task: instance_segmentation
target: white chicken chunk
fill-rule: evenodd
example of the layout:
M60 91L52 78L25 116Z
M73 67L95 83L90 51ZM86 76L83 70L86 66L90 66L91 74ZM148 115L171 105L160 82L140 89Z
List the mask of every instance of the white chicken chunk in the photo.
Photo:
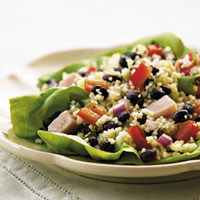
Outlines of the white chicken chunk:
M172 116L174 112L178 111L177 110L177 106L175 102L167 95L164 96L155 102L151 104L147 107L148 110L153 111L154 114L153 115L154 119L159 117L162 116L167 118Z
M76 122L75 118L73 117L71 112L67 110L67 111L62 112L56 119L54 119L48 127L48 130L52 132L59 132L69 134L74 134L74 133L79 127L79 126Z
M70 73L72 74L68 74L65 78L66 79L64 79L61 81L60 81L58 86L61 87L67 87L72 86L75 81L76 80L78 75L76 74L78 73Z

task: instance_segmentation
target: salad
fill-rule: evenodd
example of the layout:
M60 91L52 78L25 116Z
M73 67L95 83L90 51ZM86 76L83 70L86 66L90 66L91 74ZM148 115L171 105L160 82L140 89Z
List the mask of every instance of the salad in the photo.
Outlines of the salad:
M58 154L88 157L105 162L121 164L157 164L177 162L200 157L200 55L196 50L186 47L180 38L171 33L163 33L142 39L120 49L114 50L87 60L66 66L60 70L43 76L39 78L38 85L41 91L39 94L29 95L10 99L10 106L11 118L15 135L24 138L47 145L50 150Z

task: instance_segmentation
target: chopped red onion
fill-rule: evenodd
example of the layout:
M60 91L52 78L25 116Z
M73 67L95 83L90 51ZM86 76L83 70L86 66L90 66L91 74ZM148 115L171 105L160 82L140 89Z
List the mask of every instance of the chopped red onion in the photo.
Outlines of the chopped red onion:
M135 68L137 67L131 67L130 69L132 75L135 71L137 69Z
M169 136L165 134L163 134L159 137L158 142L164 147L166 147L172 143L172 138Z
M131 106L130 100L126 99L121 99L119 102L124 104L126 108L126 111L128 111L130 106Z
M122 112L126 111L126 107L124 103L122 103L115 105L113 108L114 117L115 116L117 116Z

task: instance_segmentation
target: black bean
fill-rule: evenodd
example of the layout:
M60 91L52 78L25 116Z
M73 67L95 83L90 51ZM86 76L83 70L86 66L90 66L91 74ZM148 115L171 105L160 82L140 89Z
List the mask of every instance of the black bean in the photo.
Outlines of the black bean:
M104 123L103 126L103 130L107 130L110 129L115 128L119 125L116 124L112 121L108 121Z
M79 75L83 77L87 76L86 75L86 72L81 71L77 73L79 74Z
M157 138L159 138L164 132L162 130L158 130L157 133Z
M166 150L166 152L170 153L175 152L169 148L171 147L167 147Z
M50 79L46 81L46 82L48 86L48 88L55 87L59 86L58 85L58 82L57 81L53 79Z
M96 87L95 85L92 89L92 92L96 95L98 95L98 91L96 90L100 90L99 91L102 95L104 98L105 100L107 98L109 94L108 93L106 89L101 87L101 86L96 85Z
M126 68L128 68L128 65L125 57L120 57L120 63L121 67Z
M182 110L178 111L174 113L172 119L173 117L173 120L177 123L179 123L187 121L189 118L189 114L187 110Z
M83 128L83 132L85 135L89 133L90 131L91 133L91 129L89 128L90 124L86 124Z
M152 79L147 79L144 84L144 88L150 84L148 83L155 81Z
M129 57L131 57L132 53L133 52L124 52L123 55Z
M140 124L141 125L145 123L147 119L147 115L143 113L142 118L140 118L137 120Z
M95 87L94 85L91 91L92 92L96 95L98 94L97 90L99 90L100 92L101 86L97 85Z
M107 74L106 73L103 77L103 81L104 80L108 82L112 82L113 80L112 76Z
M157 90L156 91L155 89L151 91L150 94L151 98L157 100L164 96L166 94L164 92Z
M141 55L137 53L133 52L125 52L124 55L131 58L133 60L135 60L136 56L140 57L141 59Z
M163 86L161 86L162 89L165 94L168 95L171 93L171 89L167 87Z
M102 95L104 98L105 100L109 95L106 89L105 88L101 88L100 91Z
M104 80L108 82L113 82L118 80L121 81L121 78L120 78L116 76L109 75L105 74L103 77L103 81Z
M114 68L114 71L117 71L121 73L122 69L120 68Z
M94 146L98 145L98 141L96 137L92 136L90 137L89 138L89 142L91 146L96 147Z
M97 145L95 146L93 147L100 150L100 146L98 145Z
M152 74L155 75L159 72L159 68L158 70L157 68L152 66Z
M51 123L53 120L51 118L47 118L43 120L43 126L46 128L44 129L48 129L48 127Z
M150 132L146 132L144 133L148 136L152 136L153 132L153 130L148 131Z
M126 94L127 100L128 98L133 105L139 104L137 105L142 105L143 101L144 103L144 98L143 97L140 93L136 92L130 92Z
M149 85L150 81L151 80L147 79L144 84L144 88Z
M120 121L124 123L125 122L130 118L130 114L127 112L124 112L120 113L118 117L119 121Z
M122 81L122 79L120 77L116 76L111 76L113 77L113 81L118 81L116 80Z
M196 122L200 122L200 116L197 116L195 119Z
M146 149L146 151L141 154L141 158L143 162L147 163L152 161L155 160L156 156L156 151L150 149Z
M192 104L188 103L189 104L185 104L183 107L183 110L187 110L189 114L193 114L194 110L194 106Z
M114 151L114 145L110 143L110 142L106 140L103 144L102 147L102 149L103 151L112 152Z

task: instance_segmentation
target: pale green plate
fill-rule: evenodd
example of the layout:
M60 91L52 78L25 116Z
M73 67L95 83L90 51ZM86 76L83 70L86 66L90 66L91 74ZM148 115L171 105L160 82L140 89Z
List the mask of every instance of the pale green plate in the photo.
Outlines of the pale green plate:
M8 98L22 95L40 92L35 86L37 82L37 78L42 74L56 70L62 66L69 64L76 61L90 57L105 51L105 49L83 49L81 50L77 50L54 53L43 57L36 60L26 66L19 71L5 77L0 80L0 84L4 86L0 88L1 97L0 102L0 130L0 146L17 155L28 159L49 164L54 164L74 173L85 176L98 179L116 182L124 182L128 183L133 182L139 183L156 182L165 182L181 180L200 176L200 160L192 160L178 163L146 166L118 165L96 162L89 158L74 156L64 156L52 153L47 149L45 145L40 145L33 142L18 138L14 135L12 131L8 132L11 127L9 120L9 109Z

